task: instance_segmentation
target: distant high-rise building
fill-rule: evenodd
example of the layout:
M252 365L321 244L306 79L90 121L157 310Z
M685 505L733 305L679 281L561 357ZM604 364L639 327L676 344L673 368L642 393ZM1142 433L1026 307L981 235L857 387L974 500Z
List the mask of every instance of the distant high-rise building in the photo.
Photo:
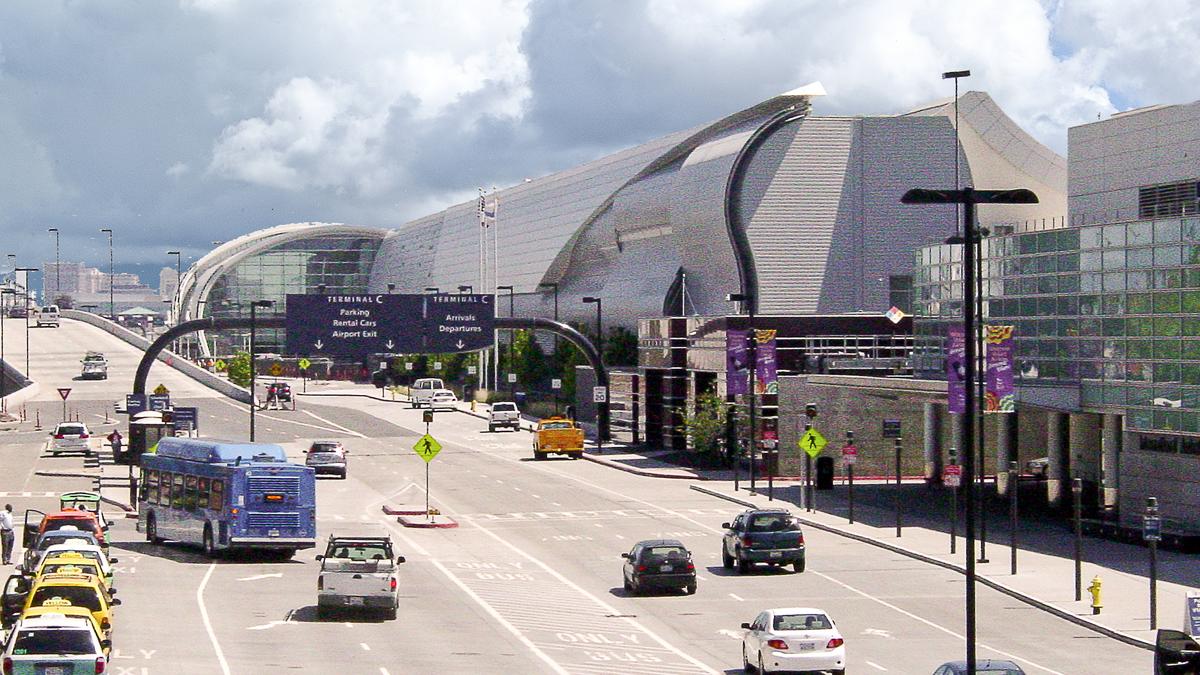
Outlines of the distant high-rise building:
M159 294L162 299L167 300L173 299L178 285L178 276L176 270L170 267L163 267L159 274Z

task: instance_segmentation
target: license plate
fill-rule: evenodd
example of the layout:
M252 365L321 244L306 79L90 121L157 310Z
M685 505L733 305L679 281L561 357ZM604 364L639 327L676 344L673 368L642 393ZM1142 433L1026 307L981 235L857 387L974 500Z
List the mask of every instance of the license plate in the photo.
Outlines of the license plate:
M44 669L44 675L66 675L66 671L64 667L56 666L49 666Z
M801 644L798 647L800 651L811 651L815 649L815 645L811 643Z
M280 531L276 529L271 529L273 530L269 530L268 535L271 537L276 537L280 536Z
M351 597L347 598L345 604L350 605L363 605L363 598L359 597Z
M774 551L770 552L770 557L773 558L781 558L782 556L782 552L778 551Z
M673 571L673 566L669 565L665 565L661 566L661 571L664 572L669 572Z

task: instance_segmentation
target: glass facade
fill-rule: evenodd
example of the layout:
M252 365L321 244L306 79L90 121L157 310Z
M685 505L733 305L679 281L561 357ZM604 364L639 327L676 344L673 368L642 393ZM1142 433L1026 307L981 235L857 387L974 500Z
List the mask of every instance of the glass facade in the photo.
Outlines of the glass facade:
M216 280L203 303L202 316L227 317L250 317L250 302L268 299L276 304L271 308L260 308L255 314L260 317L284 315L286 294L314 294L322 292L329 294L366 293L371 267L383 239L358 236L325 236L287 242L242 260ZM216 335L215 354L227 354L236 349L248 349L249 330L241 331L223 331ZM257 352L281 352L284 342L284 329L257 329L256 334Z
M1066 383L1081 385L1082 405L1088 410L1125 414L1127 429L1200 435L1200 217L1174 217L993 236L984 241L983 277L984 317L989 323L1015 325L1017 386ZM915 369L920 377L944 378L942 352L947 323L961 319L961 251L958 246L942 245L923 249L918 255L915 280L916 342Z

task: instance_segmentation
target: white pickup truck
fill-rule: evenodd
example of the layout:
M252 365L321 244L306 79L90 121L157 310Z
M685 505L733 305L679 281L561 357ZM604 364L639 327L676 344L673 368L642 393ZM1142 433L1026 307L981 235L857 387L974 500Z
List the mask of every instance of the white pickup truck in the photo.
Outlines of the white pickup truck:
M324 555L316 556L321 565L318 581L318 618L326 618L335 611L375 611L384 613L390 619L396 619L399 602L397 565L405 562L404 556L394 557L391 539L386 535L348 536L330 535Z
M492 404L488 418L488 424L489 432L494 432L498 428L507 427L519 432L520 428L520 413L515 403L509 402L499 402Z
M107 379L107 373L108 363L103 353L92 351L88 351L81 361L82 365L80 379Z

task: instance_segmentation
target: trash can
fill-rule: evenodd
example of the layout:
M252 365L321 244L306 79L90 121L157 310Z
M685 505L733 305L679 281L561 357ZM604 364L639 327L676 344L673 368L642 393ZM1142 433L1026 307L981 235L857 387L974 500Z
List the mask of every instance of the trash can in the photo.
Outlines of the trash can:
M834 461L832 457L823 456L816 459L816 489L821 490L829 490L833 489L834 481Z
M520 391L516 391L514 395L515 401L518 407L523 407L526 401L526 392Z

